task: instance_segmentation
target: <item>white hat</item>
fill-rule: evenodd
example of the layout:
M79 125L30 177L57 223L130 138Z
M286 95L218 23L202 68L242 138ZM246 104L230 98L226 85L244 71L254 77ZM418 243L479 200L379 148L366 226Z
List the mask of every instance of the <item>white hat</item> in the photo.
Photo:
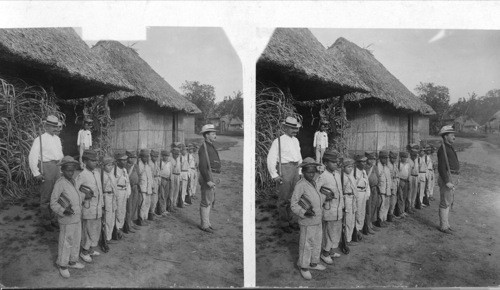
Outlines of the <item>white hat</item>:
M299 122L298 122L296 118L290 116L286 118L284 122L282 122L283 125L288 126L294 128L300 128L301 126Z
M207 124L203 126L201 130L200 134L202 134L206 132L214 132L218 131L216 130L214 125L212 124Z
M442 127L438 134L439 135L441 136L448 133L455 133L454 129L452 125L446 125Z
M58 126L59 120L56 116L52 115L48 115L50 116L47 116L46 120L42 121L46 124L49 125L56 127Z

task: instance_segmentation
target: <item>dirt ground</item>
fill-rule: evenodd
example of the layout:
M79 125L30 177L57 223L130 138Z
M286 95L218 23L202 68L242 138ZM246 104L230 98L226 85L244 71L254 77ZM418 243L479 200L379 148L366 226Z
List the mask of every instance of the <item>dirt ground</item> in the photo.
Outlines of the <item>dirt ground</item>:
M24 205L4 206L0 211L0 284L5 286L30 287L203 287L234 287L243 286L243 254L242 221L243 139L223 136L217 141L222 142L232 142L233 146L219 152L222 162L221 182L216 193L216 204L211 214L211 221L216 230L214 234L205 233L198 229L199 219L199 199L195 200L193 205L181 210L176 214L155 221L135 233L126 235L124 239L110 244L110 252L97 257L82 270L70 269L71 278L65 279L60 276L56 267L58 232L44 232L37 225L37 205L35 201L27 201Z
M343 255L324 271L311 271L313 279L309 281L303 280L296 265L298 256L298 241L299 233L285 234L277 227L276 218L275 200L257 202L256 222L257 232L257 258L256 281L258 286L270 286L293 287L305 286L314 287L367 287L371 286L410 287L454 287L500 286L500 227L497 223L500 219L500 181L499 177L500 151L498 146L482 141L470 140L473 145L458 153L462 168L460 184L455 194L455 203L450 216L450 224L456 230L452 236L438 232L439 220L438 212L439 192L437 185L434 190L435 201L431 202L431 206L418 211L415 215L392 223L374 235L364 236L363 241L352 247L350 255Z

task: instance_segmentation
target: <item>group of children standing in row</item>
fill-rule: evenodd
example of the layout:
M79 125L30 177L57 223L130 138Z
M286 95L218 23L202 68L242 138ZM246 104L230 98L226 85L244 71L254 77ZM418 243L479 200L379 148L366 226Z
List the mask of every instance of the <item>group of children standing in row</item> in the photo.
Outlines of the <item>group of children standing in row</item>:
M362 239L361 234L368 235L388 226L387 222L403 218L426 206L433 200L434 178L434 168L432 158L433 146L422 148L416 144L411 144L408 152L395 152L381 151L355 155L354 160L349 158L342 159L339 153L334 150L320 151L322 164L309 157L304 159L300 165L303 177L296 184L290 202L293 213L299 217L300 234L298 267L303 278L312 279L309 269L322 270L327 269L319 260L329 265L333 263L333 259L341 256L335 251L341 241L343 218L345 223L345 234L347 246Z
M92 262L92 257L101 254L94 249L100 240L122 239L124 233L133 233L141 226L145 226L156 217L166 217L168 213L192 204L192 199L196 199L196 186L198 182L198 146L191 144L187 146L177 141L170 150L159 151L146 149L140 150L138 158L136 151L117 152L114 157L106 156L102 158L100 168L97 168L99 155L92 149L83 150L81 155L82 171L75 175L80 163L70 156L65 156L58 164L63 175L56 182L51 196L50 207L57 216L60 228L57 263L61 275L66 278L71 276L67 268L84 268L83 264L79 262L79 258L88 263Z

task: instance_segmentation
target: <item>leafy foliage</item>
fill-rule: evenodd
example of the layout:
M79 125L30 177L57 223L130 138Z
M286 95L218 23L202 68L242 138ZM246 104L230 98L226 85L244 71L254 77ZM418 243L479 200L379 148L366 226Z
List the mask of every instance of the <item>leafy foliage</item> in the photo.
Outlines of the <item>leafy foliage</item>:
M430 116L429 121L429 129L431 134L436 134L439 130L442 123L443 118L448 110L449 106L450 97L448 88L444 86L436 85L433 83L421 83L415 88L415 90L420 98L429 105L430 105L437 114Z
M212 114L215 107L215 88L211 85L206 84L202 84L198 81L186 81L180 86L183 93L186 98L197 106L202 112L201 114L197 115L195 122L196 130L197 132L207 121L209 116Z
M220 117L228 115L234 117L239 117L243 122L244 118L244 113L242 93L241 91L236 91L238 92L234 92L234 96L226 96L223 101L218 103L215 105L214 114Z

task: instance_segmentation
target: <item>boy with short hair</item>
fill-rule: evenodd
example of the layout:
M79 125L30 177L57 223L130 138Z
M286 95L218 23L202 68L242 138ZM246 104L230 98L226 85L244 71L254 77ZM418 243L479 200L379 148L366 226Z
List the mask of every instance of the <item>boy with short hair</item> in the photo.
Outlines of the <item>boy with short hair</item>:
M191 205L190 199L187 195L187 191L189 180L189 176L190 166L188 158L187 149L185 145L186 144L182 144L181 149L181 154L180 158L181 164L181 176L180 174L181 182L181 193L180 197L179 206L181 208L185 206Z
M337 248L341 237L342 227L342 221L344 205L344 200L342 191L341 178L338 168L338 163L339 153L334 150L324 152L323 159L323 164L325 165L325 169L318 178L316 184L317 189L325 196L325 201L323 205L322 232L323 230L321 252L320 259L327 264L333 264L332 257L340 257L340 254L332 252L333 248Z
M100 172L96 170L98 158L97 153L93 150L85 150L82 155L82 160L85 166L82 172L75 179L76 188L85 195L82 208L82 249L80 256L84 261L89 263L92 262L91 256L97 256L101 254L92 248L98 245L102 224L101 220L102 214L102 208L104 203Z
M151 205L151 200L153 184L153 177L152 170L149 163L150 150L146 149L142 149L140 152L140 158L137 164L138 169L139 181L139 190L143 198L143 200L140 209L140 218L142 223L147 225L148 223L145 221L148 219L149 209Z
M116 222L117 236L120 236L122 232L125 233L131 232L128 224L127 227L124 227L127 208L127 201L131 194L131 190L129 178L127 170L126 165L128 158L125 152L119 152L115 154L116 163L113 172L116 182L117 191L115 195L116 195L117 206L116 207Z
M180 185L181 179L180 180L181 169L180 152L180 148L174 147L171 152L171 161L170 159L171 168L170 190L167 201L167 210L170 212L176 212L177 202L179 194L180 189Z
M357 209L357 202L356 198L357 192L356 181L353 175L354 164L354 160L349 158L344 159L342 166L343 166L343 192L345 210L346 236L348 245L352 245L352 235L355 225L355 220Z
M408 196L409 194L409 180L411 172L410 164L408 161L408 152L403 151L399 153L400 160L398 163L398 174L399 180L398 197L397 206L399 210L400 216L403 218L408 216L407 211L411 210L410 209L410 205Z
M67 267L79 269L85 268L83 264L79 263L79 254L81 238L81 215L82 211L81 204L85 196L79 192L75 186L73 175L79 163L70 156L65 156L59 163L63 176L58 179L55 184L51 195L50 206L53 212L57 214L60 231L59 237L58 256L56 263L59 267L60 274L65 278L69 278L70 274Z
M154 220L154 216L158 216L155 212L157 206L158 200L158 193L161 180L161 178L159 174L159 152L155 150L151 150L151 154L150 155L151 157L149 165L150 165L152 172L153 179L152 182L152 187L151 204L149 209L148 220Z
M103 170L102 174L103 180L104 211L104 224L106 236L106 240L110 241L112 237L113 230L115 226L116 220L116 198L115 194L117 193L116 183L116 179L112 173L114 165L114 159L109 156L105 156L102 161L102 166L101 170ZM121 239L121 235L117 238Z
M300 269L301 276L305 279L309 281L312 277L309 269L322 270L326 269L325 265L320 264L321 245L322 237L322 221L323 213L322 206L326 197L319 193L316 187L316 183L314 179L317 172L317 167L322 165L313 161L315 160L307 156L299 166L302 170L303 177L296 183L291 199L291 211L299 217L300 234L299 245L299 258L297 264Z
M161 158L159 168L159 175L161 180L158 192L158 200L159 214L164 217L168 215L169 211L167 209L167 201L169 197L170 192L171 174L172 170L171 165L172 167L170 156L170 152L167 150L161 150Z

